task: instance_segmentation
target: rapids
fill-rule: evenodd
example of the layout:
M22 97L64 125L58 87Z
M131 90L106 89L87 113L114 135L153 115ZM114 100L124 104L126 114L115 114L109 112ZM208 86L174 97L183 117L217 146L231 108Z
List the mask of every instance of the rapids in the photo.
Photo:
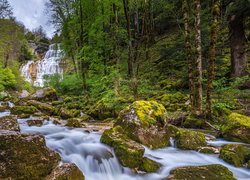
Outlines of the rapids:
M83 173L87 180L95 180L99 179L106 180L126 180L130 179L135 180L156 180L165 179L173 168L184 166L190 166L214 164L221 164L229 168L237 179L245 180L250 178L250 170L243 168L237 168L226 163L222 160L218 158L218 155L209 155L200 153L193 151L180 150L174 147L174 139L171 140L172 147L168 147L155 150L151 150L145 146L145 156L161 164L162 166L157 172L149 174L134 174L131 170L120 165L112 149L100 142L101 133L97 132L88 132L87 129L74 129L52 124L50 121L46 121L42 127L28 126L26 122L29 119L18 119L21 131L23 133L41 134L45 136L47 146L51 149L59 152L63 162L71 162L76 164ZM209 143L219 147L221 144L235 143L226 141L220 139L220 140Z

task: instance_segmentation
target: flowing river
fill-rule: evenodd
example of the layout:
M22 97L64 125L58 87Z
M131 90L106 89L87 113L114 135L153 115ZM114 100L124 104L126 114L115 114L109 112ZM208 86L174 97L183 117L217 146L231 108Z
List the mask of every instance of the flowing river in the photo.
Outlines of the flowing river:
M22 133L40 134L45 136L47 146L51 149L59 153L63 162L71 162L76 164L83 173L87 180L95 180L99 179L106 180L150 180L166 179L172 169L183 166L192 166L214 164L221 164L229 168L237 179L245 180L250 179L250 170L243 168L237 168L226 163L222 160L218 158L218 155L211 155L199 153L194 151L180 150L174 147L174 143L172 142L173 146L155 150L151 150L145 147L145 156L161 164L162 166L157 172L149 174L134 174L131 170L120 165L112 149L112 148L100 143L101 132L90 132L86 129L74 129L59 125L54 125L49 121L45 121L42 127L31 126L29 127L26 122L29 119L18 119L20 127ZM215 146L220 146L224 144L234 143L222 140L208 142Z

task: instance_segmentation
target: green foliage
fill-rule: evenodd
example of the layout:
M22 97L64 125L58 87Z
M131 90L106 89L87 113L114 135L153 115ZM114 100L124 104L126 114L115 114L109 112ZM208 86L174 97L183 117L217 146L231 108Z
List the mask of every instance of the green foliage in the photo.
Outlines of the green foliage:
M5 69L0 69L0 89L3 90L6 88L6 89L13 88L14 88L17 83L16 80L16 78L11 69L7 68L3 68Z

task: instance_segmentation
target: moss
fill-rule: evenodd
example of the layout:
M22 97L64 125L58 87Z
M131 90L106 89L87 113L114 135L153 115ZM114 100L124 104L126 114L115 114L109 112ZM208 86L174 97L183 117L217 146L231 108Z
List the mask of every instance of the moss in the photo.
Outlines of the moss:
M31 105L35 107L42 112L48 115L53 115L55 111L55 107L52 106L48 104L39 102L40 101L31 100L26 102L28 103L27 104Z
M137 101L132 104L122 111L120 113L115 126L121 126L127 134L129 138L133 139L135 141L145 145L151 148L159 148L167 146L169 143L169 135L164 127L166 123L166 111L164 107L160 104L154 101Z
M130 108L134 109L139 120L144 127L148 127L153 124L154 125L158 123L163 124L165 123L166 119L166 110L163 105L160 104L155 101L137 101L133 103Z
M78 128L82 127L82 124L75 118L70 118L72 119L68 119L66 125L67 126L71 127Z
M205 134L204 134L200 132L192 131L183 129L179 129L179 130L176 135L176 143L177 147L181 149L192 150L199 150L200 147L205 146L207 145L205 137Z
M6 106L0 106L0 112L4 112L7 108Z
M117 156L122 165L130 168L144 171L149 172L151 172L156 169L156 163L153 163L153 161L143 158L144 150L143 146L142 146L138 143L128 138L127 133L126 135L122 127L118 126L117 126L113 128L105 131L104 132L101 138L101 142L106 144L114 148L115 153Z
M219 150L217 148L213 147L203 147L199 149L200 154L201 153L208 154L218 154L219 152Z
M151 160L145 157L143 159L142 169L146 172L150 172L148 173L152 172L156 172L160 167L160 165L154 161Z
M231 113L228 117L227 121L222 127L222 133L225 138L231 140L235 141L239 141L243 142L250 143L250 117L246 116L236 113Z
M0 153L1 164L0 169L0 179L40 179L44 179L47 175L51 173L52 169L58 164L59 158L58 154L51 151L46 147L44 139L40 136L35 136L23 135L15 133L7 134L0 134L0 151L3 153Z
M31 115L37 112L38 111L36 107L32 106L15 106L11 109L11 113L17 115L26 114Z
M201 179L216 180L216 179L223 180L235 180L234 176L233 178L233 173L228 170L228 168L218 164L211 164L213 165L199 166L190 166L178 168L170 172L170 176L166 178L169 180L197 180Z
M248 162L249 159L250 161L250 150L243 146L244 145L236 144L231 144L223 146L221 150L220 151L220 155L219 157L225 161L235 166L241 167L242 166Z
M187 116L187 117L183 123L182 126L186 128L195 128L199 129L204 127L206 126L205 121L204 119L200 119L192 116Z

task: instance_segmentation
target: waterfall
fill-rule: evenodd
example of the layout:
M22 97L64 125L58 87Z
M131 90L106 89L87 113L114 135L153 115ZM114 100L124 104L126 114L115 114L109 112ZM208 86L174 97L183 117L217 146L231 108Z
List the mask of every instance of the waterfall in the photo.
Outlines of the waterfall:
M31 60L26 63L21 69L22 76L29 82L33 84L35 86L43 87L44 86L45 78L46 75L50 76L51 75L58 74L62 76L63 74L63 70L60 66L60 63L63 56L63 52L60 48L60 44L53 44L49 46L49 49L42 60L36 61Z

